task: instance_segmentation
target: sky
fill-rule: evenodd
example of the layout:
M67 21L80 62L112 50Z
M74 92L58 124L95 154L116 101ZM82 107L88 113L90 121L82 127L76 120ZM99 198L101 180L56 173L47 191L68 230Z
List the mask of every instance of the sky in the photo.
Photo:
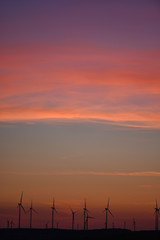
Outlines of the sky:
M71 207L79 211L76 218L79 228L83 228L83 211L84 199L87 199L87 205L95 219L89 222L89 228L103 228L105 221L103 210L106 206L109 196L111 210L115 218L109 217L109 227L114 222L116 227L123 227L123 222L127 221L127 227L133 229L133 216L136 220L137 229L154 229L154 211L156 198L160 204L160 73L160 2L156 0L66 0L35 0L29 1L7 0L0 2L0 118L0 194L0 227L5 227L7 218L14 218L16 228L18 221L17 205L22 191L24 192L23 204L28 209L31 201L40 214L34 217L34 227L44 227L46 223L51 224L51 204L54 196L58 212L56 216L56 222L63 228L71 228ZM22 227L29 227L29 215L22 215Z

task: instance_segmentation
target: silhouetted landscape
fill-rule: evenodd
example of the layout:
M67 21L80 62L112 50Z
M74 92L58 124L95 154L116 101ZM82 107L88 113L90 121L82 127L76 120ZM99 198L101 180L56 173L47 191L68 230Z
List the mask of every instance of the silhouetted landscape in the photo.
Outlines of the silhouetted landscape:
M111 229L107 230L107 231L103 229L99 230L86 230L88 231L80 230L76 230L48 229L0 229L0 239L3 240L10 240L14 239L18 240L22 239L26 240L30 239L30 240L34 239L41 240L48 240L52 239L56 240L65 239L63 240L68 239L73 240L71 239L82 240L92 240L117 239L130 239L128 240L137 239L156 239L160 239L160 231L139 231L133 232L129 230L117 229Z
M119 239L160 239L160 232L158 226L159 210L157 200L156 201L156 205L154 214L155 216L155 230L149 231L150 230L140 231L136 231L136 222L133 218L133 231L126 229L126 223L124 220L124 229L119 228L115 228L109 229L108 226L108 212L113 216L109 208L109 198L105 209L106 219L105 225L105 229L96 229L88 230L88 222L89 218L93 219L95 218L88 215L89 211L87 208L86 199L84 202L83 215L84 219L83 226L83 230L75 230L74 225L74 216L77 211L73 211L73 209L70 209L72 214L72 229L62 229L54 228L54 212L57 212L55 205L54 198L53 200L53 204L51 208L52 210L52 219L51 228L48 228L48 224L47 222L44 229L32 228L32 211L38 214L36 210L32 206L32 202L29 210L30 214L30 228L21 228L21 208L26 214L26 211L22 204L23 195L23 191L22 193L18 205L19 210L18 213L19 218L18 223L18 228L12 228L15 224L13 220L7 219L7 228L0 228L0 239L4 240L19 239L26 239L33 240L31 239L43 240L58 239L56 240L63 239L67 239L71 240L74 239L79 240L84 239L82 240L89 239L87 240Z

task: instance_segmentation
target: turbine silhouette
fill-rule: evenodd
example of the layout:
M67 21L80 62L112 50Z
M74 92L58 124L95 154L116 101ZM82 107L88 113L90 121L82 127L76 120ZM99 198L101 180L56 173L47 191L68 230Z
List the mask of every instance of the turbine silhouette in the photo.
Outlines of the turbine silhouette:
M86 221L86 230L88 230L88 219L95 219L95 218L88 215L88 214L87 212Z
M10 221L11 220L7 219L7 227L9 230Z
M124 229L126 229L126 221L124 221Z
M134 217L133 220L133 230L136 231L136 222Z
M73 209L70 209L72 213L72 230L74 230L74 225L75 215L77 212L78 211L73 211Z
M113 218L113 215L110 210L109 207L109 203L110 199L108 199L107 206L104 211L105 213L106 211L106 217L105 228L107 231L108 227L108 211Z
M57 225L57 230L59 227L59 222L57 222L56 227Z
M90 212L89 211L86 207L86 201L85 199L84 209L83 207L84 213L84 231L86 228L86 213Z
M57 211L55 207L55 202L53 198L53 204L51 208L52 210L52 230L54 227L54 212L58 213L57 212Z
M31 205L29 210L30 214L30 230L32 227L32 211L37 214L39 213L32 207L32 202L31 200Z
M15 225L14 221L13 220L12 218L10 224L12 230L13 225Z
M155 230L158 231L159 227L159 222L158 224L159 216L159 212L160 208L158 208L157 199L156 201L156 205L154 214L155 216Z
M23 210L26 215L26 212L22 204L23 192L22 192L20 200L20 203L19 201L17 208L18 206L19 212L19 222L18 226L20 229L21 223L21 208Z
M112 223L112 229L116 228L115 227L114 220Z
M45 228L48 229L48 223L49 223L48 221L45 225Z

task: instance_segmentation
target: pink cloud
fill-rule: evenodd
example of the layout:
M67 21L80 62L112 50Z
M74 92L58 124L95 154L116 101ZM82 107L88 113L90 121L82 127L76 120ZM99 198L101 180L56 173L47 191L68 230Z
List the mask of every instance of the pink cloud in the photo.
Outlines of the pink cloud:
M1 67L2 71L0 83L0 121L25 120L56 118L71 119L75 118L84 119L93 119L111 121L115 124L144 127L149 127L160 128L160 116L159 112L160 108L160 83L159 58L160 52L155 50L149 51L129 50L108 50L101 47L84 45L79 46L55 45L47 45L44 49L42 44L37 46L33 44L25 46L4 46L1 50L2 54Z

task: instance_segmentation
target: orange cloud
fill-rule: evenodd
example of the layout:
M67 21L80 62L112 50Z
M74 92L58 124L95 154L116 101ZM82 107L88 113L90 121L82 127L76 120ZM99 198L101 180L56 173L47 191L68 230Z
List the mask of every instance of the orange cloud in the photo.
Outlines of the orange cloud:
M110 124L114 124L124 126L134 127L149 128L160 128L160 114L152 113L130 113L126 112L114 113L110 112L103 114L104 113L99 113L91 112L89 113L79 109L74 111L70 110L58 110L38 109L34 108L30 109L14 108L14 109L6 107L4 109L0 108L1 114L1 121L15 121L36 120L40 120L40 119L44 120L65 119L63 120L68 119L72 121L80 120L81 121L88 121L95 122L103 124L107 123Z

